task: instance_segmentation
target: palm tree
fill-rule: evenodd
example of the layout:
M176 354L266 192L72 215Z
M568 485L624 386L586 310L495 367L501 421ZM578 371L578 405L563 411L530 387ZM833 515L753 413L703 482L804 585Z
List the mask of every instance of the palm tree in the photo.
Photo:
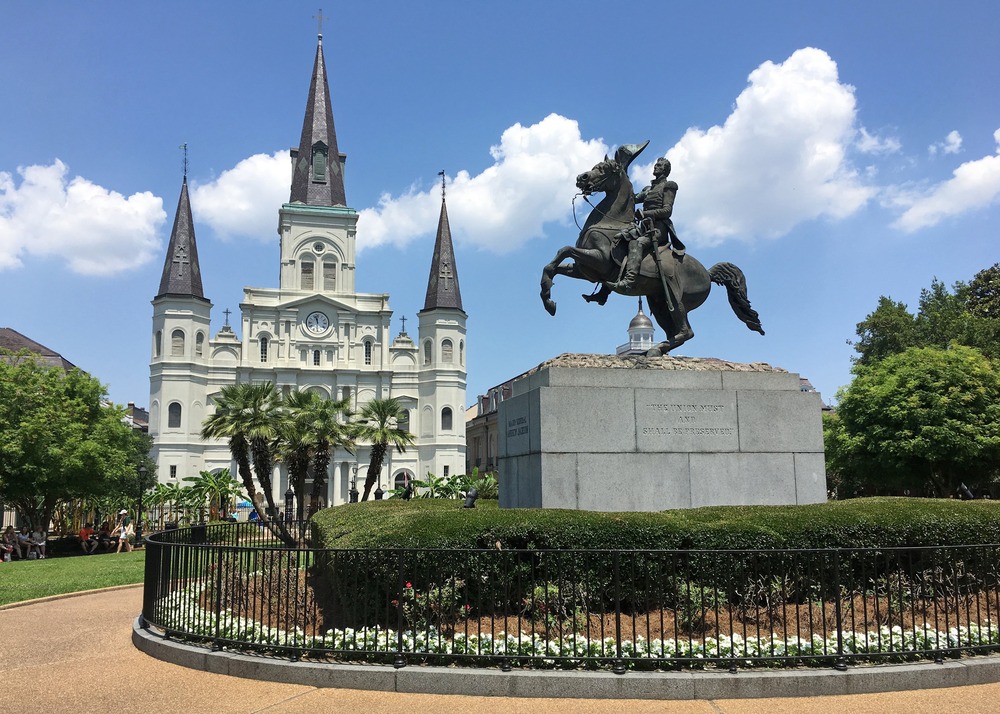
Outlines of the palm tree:
M341 447L353 452L354 446L351 425L344 422L343 415L349 415L349 398L338 401L329 400L314 393L294 392L285 398L279 434L279 452L289 472L289 479L297 500L297 518L303 521L305 496L304 490L305 480L311 466L313 473L313 485L308 517L318 510L319 497L326 490L326 477L332 451Z
M313 461L313 469L314 479L309 512L310 516L318 510L320 497L326 490L326 480L331 456L338 448L342 448L353 454L356 448L354 425L344 420L350 418L350 397L338 401L321 400L312 413L310 422L315 442Z
M322 399L314 393L299 391L288 394L283 401L283 408L278 426L278 456L284 463L288 471L289 481L296 498L296 520L303 521L303 515L305 482L315 449L315 438L310 427L311 413Z
M199 509L203 508L206 500L209 504L210 518L218 519L220 510L228 510L234 496L240 495L242 490L238 482L232 477L228 468L224 468L215 473L208 471L201 471L197 477L185 477L184 481L191 483L191 487L197 496L195 499L196 505Z
M204 421L202 431L202 439L226 439L242 482L261 519L269 521L277 536L290 545L294 545L296 541L281 522L268 519L268 511L276 513L272 487L273 449L278 433L278 425L281 401L279 394L271 382L258 383L245 383L224 386L215 401L216 411ZM254 483L254 473L259 481L267 509L263 505Z
M367 501L372 488L378 480L384 458L389 446L393 446L401 453L405 452L405 447L414 444L415 437L406 430L398 428L398 423L406 419L406 413L396 398L374 399L368 402L361 411L355 424L356 436L359 441L367 441L371 443L371 457L364 488L362 500Z

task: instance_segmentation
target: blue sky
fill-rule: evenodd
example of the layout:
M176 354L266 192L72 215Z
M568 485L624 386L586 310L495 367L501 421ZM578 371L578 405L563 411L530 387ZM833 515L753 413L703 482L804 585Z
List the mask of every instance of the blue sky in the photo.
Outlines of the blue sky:
M702 264L730 261L742 267L767 336L750 332L733 316L721 287L690 318L696 334L677 354L776 365L810 378L828 402L849 380L854 327L885 294L912 306L935 276L949 285L997 262L1000 197L1000 4L991 1L619 3L595 2L398 2L325 4L324 44L340 150L347 154L347 203L360 211L357 289L391 295L395 330L422 307L439 204L438 170L447 171L449 211L468 326L468 399L561 352L613 353L637 307L634 299L614 296L603 309L583 302L591 285L558 277L553 293L560 311L550 318L537 297L541 268L561 245L574 244L573 178L621 143L651 142L633 168L637 190L648 179L656 156L671 157L679 190L673 215L679 234ZM277 210L288 197L288 148L298 143L316 40L317 2L251 2L8 2L0 5L0 322L52 348L108 385L113 401L147 404L151 309L181 183L181 142L190 146L189 176L205 292L213 303L213 331L222 326L224 308L238 311L243 287L278 285Z

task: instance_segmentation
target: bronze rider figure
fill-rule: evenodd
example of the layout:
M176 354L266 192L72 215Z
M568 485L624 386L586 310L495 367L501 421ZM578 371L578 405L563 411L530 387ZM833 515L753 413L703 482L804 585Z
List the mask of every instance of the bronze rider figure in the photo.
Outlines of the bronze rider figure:
M632 289L644 256L660 245L668 244L673 255L682 260L687 250L676 234L671 218L675 198L678 187L677 183L668 179L671 169L671 162L662 156L654 163L652 183L635 195L635 203L644 206L635 212L639 223L618 234L618 238L628 240L628 254L622 280L608 284L609 288L626 294ZM670 275L663 275L671 293L665 296L671 309L678 332L688 329L685 310L680 298L682 293L676 277L676 271L669 271Z

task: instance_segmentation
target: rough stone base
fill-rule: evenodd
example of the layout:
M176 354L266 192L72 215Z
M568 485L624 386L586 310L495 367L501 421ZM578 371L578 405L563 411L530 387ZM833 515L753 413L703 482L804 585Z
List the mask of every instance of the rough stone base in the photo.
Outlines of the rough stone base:
M693 358L626 358L590 355L564 355L531 370L512 384L512 396L500 404L498 413L500 494L501 507L537 507L611 511L654 511L715 505L815 504L827 500L820 395L800 390L799 376L764 364L740 364Z

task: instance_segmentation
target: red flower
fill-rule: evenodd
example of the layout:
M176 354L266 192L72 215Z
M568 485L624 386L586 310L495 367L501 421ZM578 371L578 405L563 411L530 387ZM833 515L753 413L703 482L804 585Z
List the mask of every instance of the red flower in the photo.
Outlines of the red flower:
M405 587L408 588L412 588L412 584L411 582L407 582Z

